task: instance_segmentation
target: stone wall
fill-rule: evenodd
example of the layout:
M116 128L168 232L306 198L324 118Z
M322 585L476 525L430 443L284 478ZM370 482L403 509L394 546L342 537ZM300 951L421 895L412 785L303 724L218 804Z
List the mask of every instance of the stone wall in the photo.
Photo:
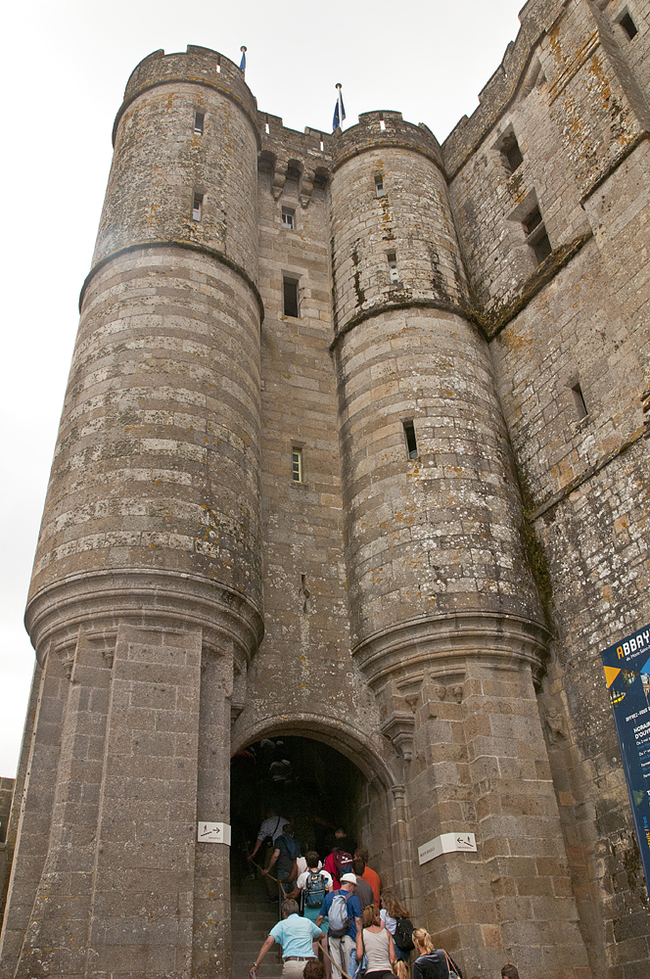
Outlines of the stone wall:
M4 777L0 779L0 920L2 920L11 861L11 849L7 847L7 828L13 799L15 780L11 778Z
M6 831L12 804L15 781L13 778L1 777L0 780L0 842L4 843L6 840Z
M491 80L472 119L460 124L442 149L452 170L451 197L471 282L488 335L502 403L517 464L529 525L533 564L553 629L552 655L539 702L585 941L594 976L641 976L646 968L648 906L611 712L606 696L599 649L650 620L647 565L647 454L643 409L649 381L647 223L648 219L647 58L641 55L647 30L647 5L630 8L640 33L630 40L618 21L623 4L570 2L562 4L528 4L522 12L522 31L504 60L504 78ZM527 241L523 219L537 203L553 251L541 265ZM502 150L506 134L514 133L524 160L511 171ZM532 25L541 16L544 29L536 37ZM527 59L522 56L528 39L534 41Z

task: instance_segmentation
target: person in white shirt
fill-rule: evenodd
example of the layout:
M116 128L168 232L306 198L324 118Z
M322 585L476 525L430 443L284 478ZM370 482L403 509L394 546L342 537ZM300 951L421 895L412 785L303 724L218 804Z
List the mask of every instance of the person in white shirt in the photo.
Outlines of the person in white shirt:
M274 808L269 808L266 813L266 817L261 823L253 850L247 858L248 862L252 865L258 852L266 840L271 843L266 848L266 852L259 855L264 864L264 870L268 868L275 849L274 845L277 838L282 835L284 828L290 822L283 817L278 816ZM270 899L277 900L277 883L267 878L267 884Z
M303 900L303 915L315 923L318 916L325 894L331 890L333 885L333 877L323 869L317 851L309 851L306 855L307 869L298 876L296 883L296 889L292 894ZM330 979L331 973L329 959L323 955L326 975L326 979ZM328 928L328 921L326 916L320 926L326 936ZM325 936L320 942L324 952L328 950Z

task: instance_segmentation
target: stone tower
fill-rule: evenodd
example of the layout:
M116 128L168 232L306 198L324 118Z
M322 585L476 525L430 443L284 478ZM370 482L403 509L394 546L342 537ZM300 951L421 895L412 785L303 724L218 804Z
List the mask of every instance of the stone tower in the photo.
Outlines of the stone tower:
M369 112L343 133L294 132L257 106L238 67L218 53L191 45L184 54L153 53L132 74L114 128L115 153L92 268L82 288L80 326L45 508L26 618L38 660L7 845L14 857L1 938L1 978L238 976L230 932L230 882L241 872L238 842L257 821L268 782L258 776L263 744L279 743L297 784L274 789L308 839L313 816L341 821L370 852L370 863L468 974L495 975L510 960L530 979L638 979L650 958L648 903L598 652L650 621L647 422L650 384L648 317L650 7L598 0L530 0L521 12L522 29L480 97L480 107L440 145L430 131L393 111ZM446 835L475 837L475 851L421 852Z
M83 973L119 970L106 921L118 917L132 944L157 946L137 968L151 974L214 974L215 960L227 976L230 956L218 927L227 917L223 893L215 894L210 882L228 876L226 846L194 847L197 820L228 823L229 704L234 672L244 668L261 635L259 472L260 446L260 326L262 306L257 286L257 134L255 104L236 66L212 53L192 47L185 55L146 58L130 78L115 128L115 153L92 269L83 287L80 326L57 445L27 615L39 662L45 666L40 713L58 728L52 739L60 746L55 778L39 778L39 810L26 812L24 833L36 833L29 820L52 816L34 872L20 876L31 910L15 900L9 908L5 943L21 950L16 975ZM42 764L54 764L47 749L35 744L32 785ZM211 122L200 137L193 132L198 113ZM125 916L125 890L134 898ZM119 954L124 967L130 954L125 947ZM28 913L27 940L20 937Z

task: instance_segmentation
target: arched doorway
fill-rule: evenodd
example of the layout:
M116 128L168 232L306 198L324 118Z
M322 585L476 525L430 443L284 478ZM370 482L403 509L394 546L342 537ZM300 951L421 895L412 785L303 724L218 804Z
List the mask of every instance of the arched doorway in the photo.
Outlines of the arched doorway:
M368 790L366 777L354 763L330 745L310 738L290 735L263 738L237 752L231 762L231 820L232 830L233 880L245 869L246 857L253 849L259 825L269 809L292 822L295 837L304 852L308 849L316 849L324 861L329 851L332 836L336 828L343 827L352 839L360 842L367 834L366 815Z
M343 828L352 840L369 851L369 865L379 872L383 883L392 884L399 880L408 850L408 842L404 834L403 787L395 783L387 766L360 745L355 748L341 732L322 731L315 724L308 733L299 727L300 735L279 726L274 729L264 729L265 737L246 744L233 754L231 762L231 895L233 947L242 953L233 957L233 979L247 979L247 970L238 971L240 958L246 962L255 955L278 916L278 905L273 903L257 869L255 881L250 876L251 868L246 859L253 849L260 824L270 808L293 823L294 835L303 850L316 849L324 861L336 829ZM281 972L270 954L265 961L265 979L272 979ZM256 861L263 866L264 858L261 851ZM243 953L243 935L247 944Z

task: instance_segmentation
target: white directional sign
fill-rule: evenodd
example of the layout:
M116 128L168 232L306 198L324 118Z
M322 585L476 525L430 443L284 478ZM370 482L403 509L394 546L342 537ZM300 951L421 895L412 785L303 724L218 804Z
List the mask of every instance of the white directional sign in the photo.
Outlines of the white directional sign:
M223 823L201 821L198 824L197 838L198 842L207 843L221 843L229 846L231 843L231 829L230 825Z
M444 853L453 852L476 852L477 848L474 834L470 833L447 833L439 836L418 848L419 864L421 865L439 856Z

